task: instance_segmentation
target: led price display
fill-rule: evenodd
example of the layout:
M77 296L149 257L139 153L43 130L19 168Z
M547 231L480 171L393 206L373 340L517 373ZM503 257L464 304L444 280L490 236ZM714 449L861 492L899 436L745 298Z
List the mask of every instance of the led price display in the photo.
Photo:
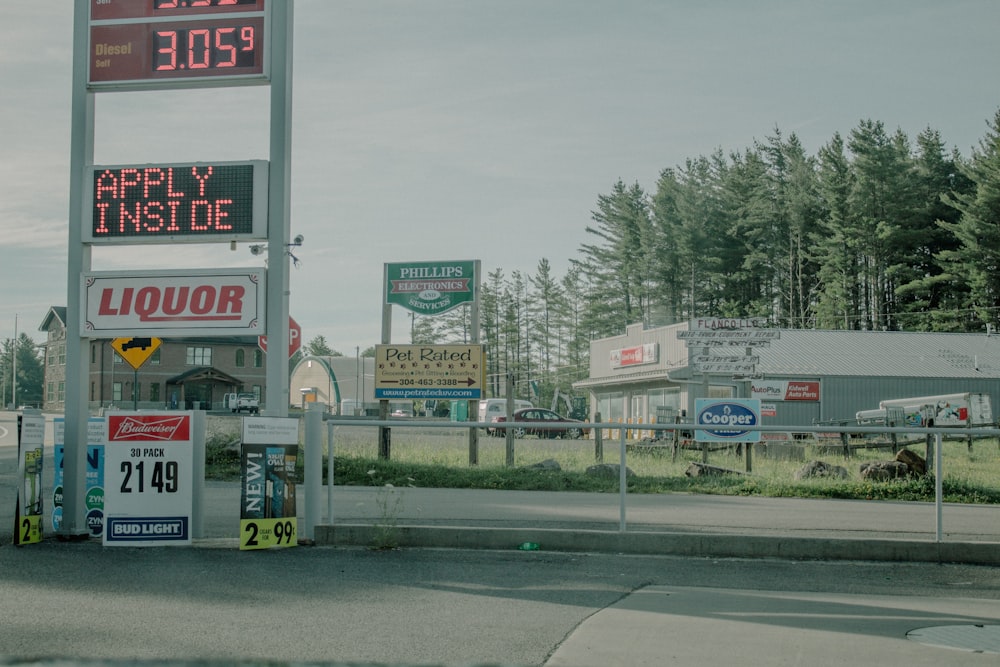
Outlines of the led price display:
M91 243L192 242L224 241L239 238L266 238L267 163L263 161L245 162L99 166L92 167L89 195L92 199L89 207L92 218L84 240Z
M264 0L91 0L91 20L115 20L133 18L148 18L164 16L179 16L212 13L259 11L264 10Z
M224 18L201 18L171 21L149 21L90 25L89 87L130 87L191 86L204 79L220 79L219 84L246 79L248 83L267 82L265 31L264 16L235 14Z

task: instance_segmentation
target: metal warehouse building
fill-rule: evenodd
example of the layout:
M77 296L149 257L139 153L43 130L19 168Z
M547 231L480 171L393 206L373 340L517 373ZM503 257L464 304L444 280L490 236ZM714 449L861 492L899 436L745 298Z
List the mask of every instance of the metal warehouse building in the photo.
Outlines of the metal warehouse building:
M312 403L320 403L327 406L327 411L336 414L354 415L361 409L379 405L374 397L374 358L367 357L319 356L309 355L300 360L290 374L290 395L293 401L298 400L300 408Z
M781 329L768 346L745 350L758 358L751 374L703 374L688 360L698 354L723 354L687 346L680 333L690 330L686 323L647 329L640 324L628 326L625 334L591 342L589 378L574 383L575 390L589 392L591 418L599 412L603 421L646 423L672 418L675 413L693 415L695 398L761 398L763 424L805 426L825 421L851 419L859 410L877 408L880 400L968 392L988 393L994 407L1000 404L1000 336L987 334L927 333L869 331ZM744 354L742 347L726 347L726 354Z

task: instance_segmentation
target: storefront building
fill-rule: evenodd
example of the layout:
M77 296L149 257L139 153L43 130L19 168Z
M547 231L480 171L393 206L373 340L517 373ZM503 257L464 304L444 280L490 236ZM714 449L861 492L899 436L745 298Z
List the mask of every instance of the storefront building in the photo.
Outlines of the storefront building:
M574 383L574 390L589 394L590 418L604 422L641 424L673 422L675 418L694 414L696 398L760 398L763 424L805 426L853 418L859 410L877 408L880 400L965 392L989 393L995 410L1000 400L1000 335L975 334L773 329L767 341L740 346L739 342L719 347L688 346L691 323L685 323L647 329L641 324L629 325L624 334L591 342L589 378ZM734 355L748 362L731 364L740 372L724 372L725 363L703 363L720 357L732 361Z

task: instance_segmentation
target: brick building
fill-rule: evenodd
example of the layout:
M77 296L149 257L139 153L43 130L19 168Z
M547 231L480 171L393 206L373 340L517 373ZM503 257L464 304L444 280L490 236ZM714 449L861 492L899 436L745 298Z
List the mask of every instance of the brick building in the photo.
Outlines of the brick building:
M111 346L112 339L90 339L89 346L88 402L92 410L114 406L126 409L193 409L196 402L201 409L222 410L224 394L234 392L251 392L257 395L263 406L266 401L265 389L266 379L264 356L254 336L164 338L161 345L136 373ZM46 333L44 366L43 409L60 413L64 409L66 366L66 307L50 307L39 329Z

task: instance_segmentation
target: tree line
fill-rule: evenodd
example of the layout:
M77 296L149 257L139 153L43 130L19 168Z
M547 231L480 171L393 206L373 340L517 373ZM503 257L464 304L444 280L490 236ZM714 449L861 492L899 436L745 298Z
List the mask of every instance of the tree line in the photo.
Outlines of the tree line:
M661 171L652 191L620 180L598 197L582 243L564 275L556 275L546 257L539 260L533 274L496 268L482 279L480 294L480 340L487 352L487 394L502 395L508 374L513 379L516 396L546 406L575 381L588 376L590 340L623 333L629 323L664 326L700 316L758 317L784 328L971 332L995 329L1000 318L1000 111L986 123L987 132L968 157L947 147L939 132L928 128L912 139L900 130L889 132L881 121L863 120L844 137L839 132L810 156L794 133L787 135L778 130L744 150L700 156ZM0 351L0 388L12 388L13 353L17 348L19 396L27 402L41 401L41 357L33 342L23 334L16 347L8 338ZM470 309L465 305L436 318L411 314L411 341L416 344L472 342ZM307 354L337 354L321 335L304 346Z
M557 390L568 391L571 382L588 376L589 340L623 333L627 324L668 325L700 316L758 317L784 328L974 332L997 326L1000 310L1000 110L969 157L947 147L939 132L928 128L911 140L901 129L890 133L881 121L863 120L845 136L837 133L813 155L808 154L796 135L775 131L743 151L717 151L662 170L651 193L636 183L615 182L609 193L599 195L582 243L564 276L555 275L547 259L540 259L533 274L495 269L481 282L480 337L488 356L488 390L500 395L507 373L513 374L516 394L545 405ZM412 315L411 340L418 344L470 341L471 322L467 306L433 319Z

